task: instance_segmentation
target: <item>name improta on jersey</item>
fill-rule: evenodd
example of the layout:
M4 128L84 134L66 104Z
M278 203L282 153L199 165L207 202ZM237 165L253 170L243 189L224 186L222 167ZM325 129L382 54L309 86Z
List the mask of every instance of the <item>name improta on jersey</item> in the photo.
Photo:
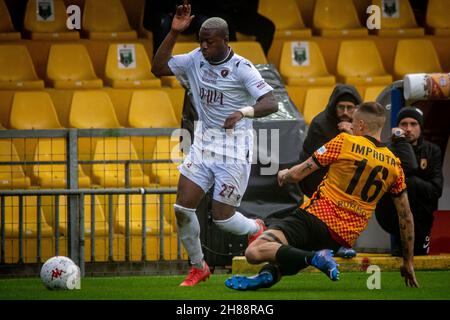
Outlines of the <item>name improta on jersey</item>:
M351 150L354 153L360 154L366 156L371 156L378 161L387 163L387 164L392 166L396 166L396 163L395 158L392 157L387 154L379 152L372 148L368 146L363 146L353 142Z

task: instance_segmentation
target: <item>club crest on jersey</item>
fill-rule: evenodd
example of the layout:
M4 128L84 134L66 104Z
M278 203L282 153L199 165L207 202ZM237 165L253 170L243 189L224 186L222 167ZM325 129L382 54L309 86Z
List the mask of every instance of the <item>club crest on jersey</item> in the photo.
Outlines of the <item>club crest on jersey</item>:
M229 75L230 71L228 69L225 69L221 70L221 75L224 79L225 78Z

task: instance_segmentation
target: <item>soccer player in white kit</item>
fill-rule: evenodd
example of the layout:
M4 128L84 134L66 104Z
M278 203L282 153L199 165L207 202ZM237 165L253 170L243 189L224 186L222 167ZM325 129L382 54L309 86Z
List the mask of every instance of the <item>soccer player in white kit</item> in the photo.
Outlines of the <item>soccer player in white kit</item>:
M271 88L264 80L251 62L236 54L228 45L228 25L222 18L210 18L204 22L199 32L200 47L187 54L172 56L172 51L178 35L188 27L193 18L190 5L185 0L183 5L177 7L171 30L158 49L153 61L152 71L157 77L175 75L180 81L188 81L199 118L195 131L193 144L183 164L179 166L180 174L176 202L174 206L180 238L191 260L192 268L181 286L193 286L209 277L211 273L203 257L200 239L200 227L196 214L196 209L206 192L214 185L213 202L212 206L214 223L223 230L238 235L248 235L250 243L266 229L263 220L247 218L236 210L246 189L251 169L253 142L251 118L266 116L278 110L278 105Z

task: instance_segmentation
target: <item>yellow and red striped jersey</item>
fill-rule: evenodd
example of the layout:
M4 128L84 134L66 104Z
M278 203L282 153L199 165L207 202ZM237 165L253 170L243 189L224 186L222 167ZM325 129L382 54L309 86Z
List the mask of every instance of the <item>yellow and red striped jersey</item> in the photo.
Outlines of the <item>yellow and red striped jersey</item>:
M308 202L304 203L301 207L325 222L329 229L340 237L347 245L351 246L365 228L375 208L377 203L384 193L388 192L396 196L400 195L406 188L405 179L400 160L386 147L370 136L354 136L346 133L342 133L314 152L312 157L319 166L329 166L329 170L316 191Z

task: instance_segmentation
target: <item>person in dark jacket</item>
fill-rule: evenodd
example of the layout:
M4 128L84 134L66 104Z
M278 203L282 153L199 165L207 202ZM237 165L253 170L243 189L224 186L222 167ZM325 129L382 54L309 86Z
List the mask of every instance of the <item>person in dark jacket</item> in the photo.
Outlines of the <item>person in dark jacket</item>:
M423 119L423 114L420 109L412 107L404 107L399 111L397 122L398 128L392 128L393 134L392 141L388 148L400 159L405 173L408 197L414 218L415 238L414 255L428 255L430 235L433 222L433 213L437 208L439 199L442 194L443 184L443 179L441 149L436 145L426 140L422 137ZM395 216L395 207L391 200L383 196L376 209L376 217L381 227L392 235L392 254L396 256L401 255L401 247L398 240L400 235L398 220Z
M311 156L316 150L342 132L352 133L351 126L353 112L362 101L361 97L355 88L351 85L337 84L332 93L326 108L315 117L313 119L311 123L301 151L299 163L303 162ZM327 172L328 168L321 168L300 182L300 187L303 193L310 198L317 188Z
M352 123L353 113L362 100L356 89L352 85L337 84L334 89L331 95L328 103L324 111L323 111L313 118L303 145L303 148L300 154L300 164L307 159L319 148L342 132L346 132L352 134ZM310 198L314 193L328 171L328 167L324 167L319 169L301 181L299 185L303 193ZM335 256L350 258L356 256L356 251L350 248L342 247L335 253Z

